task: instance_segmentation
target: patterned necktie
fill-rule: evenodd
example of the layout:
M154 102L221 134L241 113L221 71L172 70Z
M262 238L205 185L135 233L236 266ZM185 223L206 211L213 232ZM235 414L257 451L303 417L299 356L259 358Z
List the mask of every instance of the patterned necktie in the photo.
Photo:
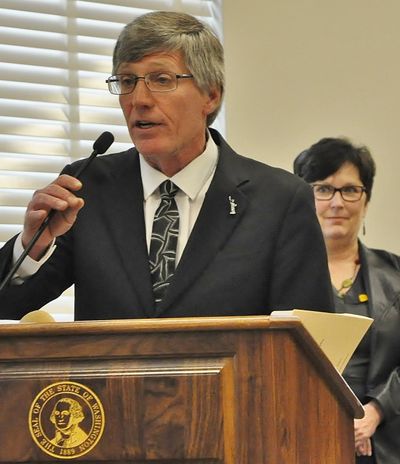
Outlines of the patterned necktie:
M174 196L179 189L169 179L161 184L159 188L161 197L161 201L155 213L150 246L149 258L150 268L156 305L160 303L173 275L175 270L176 253L179 229L179 214Z

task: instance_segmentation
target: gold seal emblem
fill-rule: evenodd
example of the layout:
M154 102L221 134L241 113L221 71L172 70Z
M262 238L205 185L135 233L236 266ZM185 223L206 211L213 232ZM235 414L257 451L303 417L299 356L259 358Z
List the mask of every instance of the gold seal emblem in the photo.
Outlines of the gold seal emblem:
M77 458L87 453L96 446L102 435L104 428L105 419L103 407L99 399L93 391L81 384L74 382L67 381L52 384L40 391L32 403L29 413L29 428L34 442L46 453L54 457L65 459Z

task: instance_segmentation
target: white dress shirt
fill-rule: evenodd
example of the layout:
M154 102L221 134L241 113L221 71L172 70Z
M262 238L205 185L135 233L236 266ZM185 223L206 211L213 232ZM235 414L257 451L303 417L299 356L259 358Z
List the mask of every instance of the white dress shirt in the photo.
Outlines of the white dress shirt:
M141 175L142 179L144 196L144 207L147 245L149 250L151 237L153 220L155 212L160 202L160 196L158 188L165 180L170 179L179 189L175 197L179 213L179 234L178 239L176 261L179 261L198 216L208 189L214 174L218 158L218 149L210 135L209 137L205 151L179 172L170 178L161 172L150 166L140 154Z

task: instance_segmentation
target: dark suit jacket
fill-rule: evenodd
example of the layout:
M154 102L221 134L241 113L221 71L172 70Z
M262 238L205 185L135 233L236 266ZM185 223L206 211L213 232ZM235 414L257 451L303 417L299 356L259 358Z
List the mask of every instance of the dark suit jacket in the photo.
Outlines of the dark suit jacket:
M373 437L373 441L377 464L400 464L400 458L400 257L382 250L373 250L361 245L360 249L362 270L368 296L368 305L370 314L374 319L371 329L370 363L368 374L366 396L377 401L380 405L384 414L384 420L377 429Z
M145 235L142 186L138 154L135 148L119 153L96 158L83 177L84 186L81 192L85 205L72 229L57 241L57 249L43 267L21 286L7 288L0 297L0 318L19 318L26 312L39 308L56 297L71 284L75 283L75 316L76 320L160 317L244 315L268 314L271 310L298 308L333 311L332 291L328 271L324 243L314 209L314 201L310 187L292 174L236 154L216 131L210 130L219 148L219 159L216 171L198 218L170 285L159 310L155 310L152 292ZM4 275L9 266L13 239L2 250L0 256L0 272ZM237 202L236 215L230 215L229 195ZM65 172L73 174L79 161L66 168Z

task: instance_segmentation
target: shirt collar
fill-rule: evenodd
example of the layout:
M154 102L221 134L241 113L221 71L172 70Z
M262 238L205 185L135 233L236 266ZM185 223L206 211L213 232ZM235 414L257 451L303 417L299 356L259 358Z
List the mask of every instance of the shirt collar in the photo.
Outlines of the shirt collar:
M192 200L196 198L198 194L207 181L214 172L218 159L218 147L208 132L208 139L204 152L171 178L168 177L148 164L143 156L139 153L140 164L142 181L143 185L144 199L147 200L155 191L163 181L169 179Z

